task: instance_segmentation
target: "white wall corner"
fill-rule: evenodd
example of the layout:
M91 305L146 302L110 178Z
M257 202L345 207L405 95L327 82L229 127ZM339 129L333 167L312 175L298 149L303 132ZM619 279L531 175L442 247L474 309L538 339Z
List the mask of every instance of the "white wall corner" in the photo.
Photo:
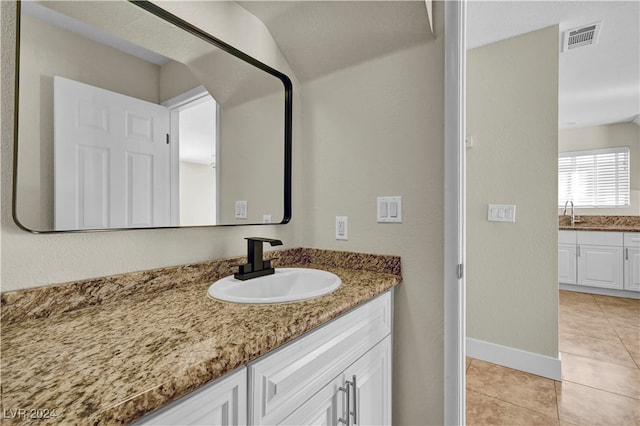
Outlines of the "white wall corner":
M562 377L561 372L561 361L560 354L555 358L535 353L525 351L488 342L467 337L466 342L467 356L484 361L551 379L560 381Z

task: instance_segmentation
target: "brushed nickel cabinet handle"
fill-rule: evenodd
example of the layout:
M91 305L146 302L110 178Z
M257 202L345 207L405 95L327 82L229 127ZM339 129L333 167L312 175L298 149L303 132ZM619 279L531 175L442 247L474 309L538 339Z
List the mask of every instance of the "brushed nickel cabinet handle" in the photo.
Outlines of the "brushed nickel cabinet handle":
M358 424L358 415L357 394L357 386L356 375L353 375L352 379L353 393L353 407L354 409L352 415L353 413L353 418L354 424Z
M346 420L342 417L338 418L338 422L347 425L345 426L350 426L350 417L351 419L350 412L350 401L351 397L350 392L350 383L351 382L347 381L345 387L340 387L338 390L346 393Z

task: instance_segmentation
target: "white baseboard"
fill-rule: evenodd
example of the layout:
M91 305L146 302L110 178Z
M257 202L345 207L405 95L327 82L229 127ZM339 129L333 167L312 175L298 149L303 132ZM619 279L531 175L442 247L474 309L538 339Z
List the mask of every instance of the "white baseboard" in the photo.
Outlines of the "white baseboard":
M561 381L561 362L560 355L556 358L517 349L475 339L466 337L466 355L473 358L507 367L555 380Z
M627 290L608 289L606 288L592 287L581 285L576 285L560 283L559 286L560 290L564 290L571 291L594 294L628 298L636 299L640 299L640 292Z

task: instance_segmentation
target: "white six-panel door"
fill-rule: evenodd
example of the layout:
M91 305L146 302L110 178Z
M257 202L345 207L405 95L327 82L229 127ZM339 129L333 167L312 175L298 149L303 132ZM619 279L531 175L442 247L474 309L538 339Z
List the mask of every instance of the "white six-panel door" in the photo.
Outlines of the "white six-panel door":
M56 76L54 80L54 216L55 230L144 227L170 226L170 149L166 139L169 129L169 114L166 107Z

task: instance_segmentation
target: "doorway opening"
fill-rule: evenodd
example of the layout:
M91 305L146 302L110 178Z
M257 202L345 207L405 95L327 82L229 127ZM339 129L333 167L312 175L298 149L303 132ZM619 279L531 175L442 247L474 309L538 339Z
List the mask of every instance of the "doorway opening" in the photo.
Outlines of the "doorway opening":
M171 124L172 158L177 158L177 161L172 161L172 173L176 178L172 180L172 216L176 221L175 226L197 226L217 224L219 207L218 202L219 172L218 164L219 158L219 109L217 103L204 87L200 86L164 103L169 108Z

